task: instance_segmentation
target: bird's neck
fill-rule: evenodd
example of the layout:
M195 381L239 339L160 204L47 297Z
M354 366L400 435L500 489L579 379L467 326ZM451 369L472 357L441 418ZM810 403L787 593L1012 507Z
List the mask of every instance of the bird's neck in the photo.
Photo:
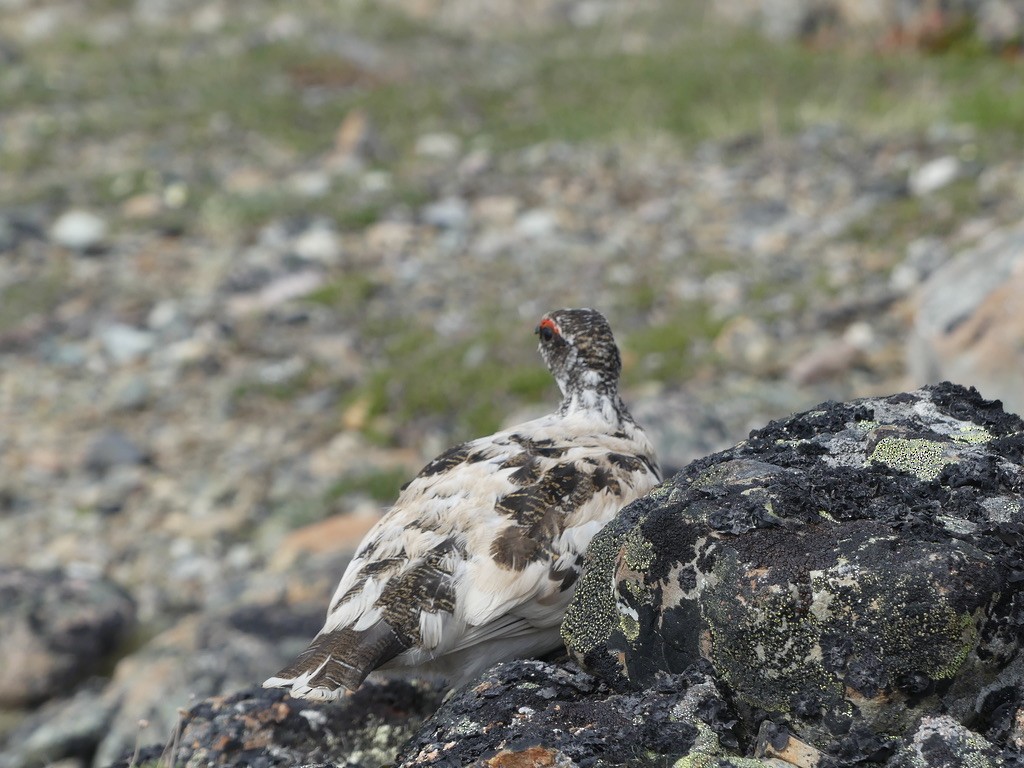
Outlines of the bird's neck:
M617 392L616 382L609 382L605 380L597 379L588 381L572 380L564 383L560 382L563 398L558 412L564 416L580 413L598 415L610 423L618 423L629 416Z

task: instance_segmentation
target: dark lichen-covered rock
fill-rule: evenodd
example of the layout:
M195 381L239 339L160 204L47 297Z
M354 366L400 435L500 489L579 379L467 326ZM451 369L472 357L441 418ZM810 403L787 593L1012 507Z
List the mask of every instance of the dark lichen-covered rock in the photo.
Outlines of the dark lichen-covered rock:
M620 690L650 685L662 672L678 673L700 659L707 659L732 695L746 732L755 733L766 719L784 724L797 738L842 764L885 760L925 714L946 710L960 722L985 730L976 701L1018 654L1024 619L1024 603L1016 587L1024 575L1024 422L971 391L947 383L906 394L842 404L830 403L765 427L734 448L695 462L649 495L624 509L591 545L590 560L562 628L571 656Z
M134 626L136 609L134 601L122 588L102 578L78 577L61 570L39 571L17 568L0 568L0 707L21 707L36 704L59 695L71 693L76 685L95 673L123 643Z
M284 690L255 688L227 696L209 698L195 705L183 715L177 731L167 745L148 747L138 755L127 754L111 768L128 768L133 765L230 766L260 768L303 765L320 762L351 767L376 768L392 760L396 751L440 704L444 691L439 685L418 681L387 680L367 682L355 693L330 703L292 699Z
M886 764L886 768L1007 768L1024 765L1018 756L1005 752L948 716L930 716L922 719L914 732L905 738L893 756Z
M490 766L497 768L520 766L712 766L762 765L727 755L739 743L733 731L736 720L706 668L699 665L678 676L661 676L647 691L618 693L572 664L553 664L537 661L518 661L498 665L476 683L460 691L432 717L402 751L398 759L405 768L416 766Z

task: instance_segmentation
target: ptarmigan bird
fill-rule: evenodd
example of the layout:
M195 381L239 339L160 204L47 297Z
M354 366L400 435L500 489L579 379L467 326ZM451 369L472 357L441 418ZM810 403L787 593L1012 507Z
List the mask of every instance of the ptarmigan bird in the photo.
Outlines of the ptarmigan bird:
M617 394L621 359L607 320L593 309L561 309L545 315L537 327L540 352L564 396L559 409L550 415L453 447L433 460L405 485L393 507L368 532L335 591L323 629L295 661L264 683L264 687L287 687L297 697L328 700L343 695L342 687L355 690L373 669L406 667L447 677L457 687L499 661L540 655L560 647L559 628L590 540L623 505L648 492L661 478L653 447Z

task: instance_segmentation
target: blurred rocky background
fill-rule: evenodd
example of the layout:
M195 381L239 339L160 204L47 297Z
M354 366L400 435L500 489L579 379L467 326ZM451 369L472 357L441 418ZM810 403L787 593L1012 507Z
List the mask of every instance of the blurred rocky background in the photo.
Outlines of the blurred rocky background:
M608 314L624 352L626 397L655 438L668 470L741 439L754 427L822 401L891 392L950 377L1024 412L1024 61L1024 1L745 0L528 0L338 0L300 4L183 0L0 0L0 766L103 766L138 744L171 741L180 707L258 682L310 639L351 550L407 477L444 446L548 409L558 395L535 354L532 328L544 310L588 304Z

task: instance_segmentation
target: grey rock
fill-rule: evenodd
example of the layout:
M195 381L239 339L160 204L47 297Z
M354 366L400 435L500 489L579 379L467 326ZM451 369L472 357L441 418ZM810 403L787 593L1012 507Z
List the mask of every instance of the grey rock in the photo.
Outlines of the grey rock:
M57 761L72 758L88 761L110 722L115 707L102 700L100 684L83 685L73 696L48 702L30 715L7 736L5 749L0 754L0 768L34 768L41 765L51 766Z
M914 196L922 197L932 194L945 187L957 179L961 171L961 162L954 156L944 156L930 161L913 171L908 180L909 189Z
M921 284L950 258L951 254L947 246L939 238L927 237L921 237L910 242L907 247L905 259L893 269L890 279L890 286L895 290L901 292L908 292Z
M102 579L78 578L61 571L36 571L0 567L0 602L5 608L0 614L0 657L4 662L0 667L0 706L15 707L36 704L71 692L77 684L99 670L100 666L124 641L134 624L135 606L129 595L116 585Z
M259 369L258 378L261 384L268 386L281 386L298 379L307 369L307 362L302 358L297 356L266 364Z
M84 468L93 474L100 475L105 474L115 467L125 465L137 465L146 463L150 460L148 452L123 433L114 429L108 429L101 432L96 436L87 449L83 463Z
M42 344L40 348L45 357L57 367L71 369L77 368L83 365L88 361L89 355L84 345L73 343L62 343L48 340Z
M106 244L109 228L105 220L99 216L88 211L76 209L72 209L62 214L53 224L49 233L52 240L59 245L69 249L84 252L92 252L100 249Z
M964 766L976 766L980 768L995 768L1020 765L1019 756L1000 749L948 716L925 716L915 731L904 739L894 755L886 764L887 768L960 768Z
M300 258L325 264L331 264L338 261L342 253L342 245L340 237L333 227L325 223L321 222L310 227L301 233L295 240L293 246L294 251Z
M553 211L542 209L531 209L520 215L515 224L516 231L522 236L528 238L541 238L549 235L557 229L557 217Z
M988 0L981 4L976 32L981 41L991 48L998 49L1010 45L1018 44L1024 34L1024 5L1010 0Z
M114 364L123 365L131 363L143 357L152 350L156 342L156 337L151 333L126 324L116 323L102 327L99 333L99 338L104 350Z
M0 253L3 253L14 250L23 238L24 234L18 220L12 215L4 213L0 213Z
M192 331L192 325L190 320L179 301L172 299L165 299L156 303L148 313L146 323L149 330L157 335L161 342L178 341L188 338Z
M1021 619L1014 583L1024 575L1024 508L1018 492L1024 485L1024 421L970 390L947 384L889 397L828 404L756 430L739 446L697 461L644 498L625 508L592 542L586 567L561 629L571 656L610 684L625 689L654 686L660 672L676 673L707 660L731 694L746 733L757 733L765 712L807 746L847 765L896 748L895 738L912 732L922 716L944 712L977 728L976 700L1018 658Z
M128 378L116 384L111 395L111 406L114 410L123 412L140 410L146 407L152 396L152 392L149 382L145 377L138 375L133 375Z
M422 221L427 224L442 229L464 229L469 220L469 211L465 200L457 197L449 197L424 206L421 212Z
M461 151L462 145L461 139L452 133L426 133L418 137L415 144L415 152L418 156L436 160L451 160L458 156Z
M1010 409L1024 413L1024 393L1020 386L1019 372L1024 363L1024 305L1019 299L1024 282L1024 225L995 230L975 246L960 252L931 275L911 296L915 310L912 332L908 336L906 351L908 368L914 380L927 382L949 378L970 381L988 396L1001 398Z

